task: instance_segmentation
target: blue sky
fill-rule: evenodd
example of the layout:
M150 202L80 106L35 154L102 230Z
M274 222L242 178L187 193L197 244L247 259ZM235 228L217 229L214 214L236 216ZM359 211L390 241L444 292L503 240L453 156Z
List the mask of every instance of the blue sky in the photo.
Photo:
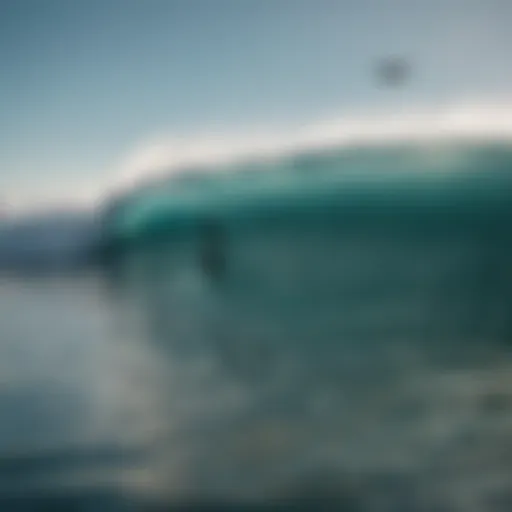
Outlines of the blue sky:
M298 124L359 108L372 109L385 102L438 103L459 97L478 98L506 97L512 83L512 65L510 60L512 11L511 1L435 0L21 0L1 0L0 13L0 198L5 204L77 198L110 182L128 154L155 135L203 132L223 126L235 132L254 125ZM381 90L372 78L372 66L379 57L396 54L408 57L414 65L414 74L408 86L398 92Z

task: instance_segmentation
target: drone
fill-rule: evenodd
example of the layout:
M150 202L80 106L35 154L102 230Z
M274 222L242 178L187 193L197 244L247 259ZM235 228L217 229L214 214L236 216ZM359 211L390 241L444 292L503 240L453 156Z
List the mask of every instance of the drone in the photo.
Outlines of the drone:
M387 57L379 61L376 68L376 75L380 84L391 87L396 87L404 85L409 78L411 71L409 63L404 57Z

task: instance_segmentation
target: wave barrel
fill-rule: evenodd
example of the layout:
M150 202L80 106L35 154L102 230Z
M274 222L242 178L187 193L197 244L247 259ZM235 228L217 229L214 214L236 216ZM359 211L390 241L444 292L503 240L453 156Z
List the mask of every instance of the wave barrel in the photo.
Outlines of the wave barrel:
M134 194L106 221L105 228L120 291L130 305L127 322L137 322L137 331L184 371L204 361L216 379L245 390L245 403L234 408L239 435L228 429L227 413L217 414L232 448L243 436L246 449L231 448L215 454L218 469L228 457L233 464L229 489L250 489L255 495L274 497L301 487L276 486L276 479L315 467L337 467L344 475L395 474L406 467L417 474L427 468L436 449L444 453L445 436L431 422L439 420L448 430L458 424L463 429L486 385L498 375L508 356L512 341L512 148L499 142L400 144L331 149L242 164L191 180L178 178ZM467 379L460 389L442 387L447 378ZM449 424L447 417L456 410L463 416ZM221 478L213 468L210 477L222 488ZM448 470L439 468L439 487ZM449 412L444 405L450 395L454 405Z

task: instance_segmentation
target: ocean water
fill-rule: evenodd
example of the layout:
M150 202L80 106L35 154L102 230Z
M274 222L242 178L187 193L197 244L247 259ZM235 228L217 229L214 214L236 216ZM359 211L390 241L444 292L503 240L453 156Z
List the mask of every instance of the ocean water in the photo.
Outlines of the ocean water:
M508 510L512 469L512 349L490 317L487 326L493 329L470 333L468 313L446 311L449 300L433 310L452 326L441 339L420 314L421 304L395 300L384 308L366 298L353 296L351 308L333 311L321 302L291 318L281 313L277 304L252 302L248 309L239 296L227 304L192 268L180 270L166 298L165 323L139 303L144 293L120 296L99 276L3 280L0 295L1 332L0 455L0 502L3 510L162 510L198 502L197 510L314 510L437 510ZM286 279L277 269L271 284L276 292ZM360 266L360 246L353 256Z
M340 187L328 169L318 179L287 177L281 187L262 179L258 189L241 177L234 188L187 189L187 194L149 194L124 208L111 226L118 251L108 268L87 275L2 280L0 290L0 378L0 483L6 510L48 504L49 509L100 510L203 509L207 510L500 511L512 508L512 321L510 317L512 278L508 163L501 152L483 153L477 149L470 158L441 158L427 164L437 171L472 168L470 173L422 175L418 186L402 178L369 187L367 176L353 188ZM417 161L409 157L400 173Z

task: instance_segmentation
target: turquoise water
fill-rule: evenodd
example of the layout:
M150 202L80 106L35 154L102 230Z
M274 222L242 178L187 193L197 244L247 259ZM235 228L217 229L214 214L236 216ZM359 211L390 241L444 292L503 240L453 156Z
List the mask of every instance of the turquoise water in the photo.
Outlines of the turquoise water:
M106 225L113 257L97 274L33 280L7 279L0 286L0 414L0 502L19 505L16 496L32 496L37 504L48 495L82 510L148 510L148 503L158 503L164 510L177 503L198 502L198 510L254 509L386 511L454 510L497 511L510 509L512 480L512 327L510 316L512 290L509 151L504 145L465 147L372 149L301 157L282 172L268 162L259 173L213 176L132 195Z
M170 181L129 200L109 226L117 264L119 295L127 299L126 324L169 354L184 374L202 366L209 393L214 389L213 381L236 387L243 396L232 408L212 407L208 432L201 430L195 441L211 455L200 463L205 493L271 500L310 487L317 498L346 486L362 510L382 510L371 503L373 493L382 493L391 510L415 510L422 506L464 510L472 500L480 503L474 510L494 510L489 501L502 499L512 480L495 457L512 449L509 425L511 381L507 376L512 338L510 311L512 303L512 200L512 150L505 144L464 143L340 149L256 163L188 180ZM373 478L383 482L388 478L412 494L405 497L392 494L392 482L377 492L372 486ZM473 449L482 449L493 461L479 462ZM497 396L498 409L483 411ZM216 404L219 394L212 393L208 403Z
M512 333L507 311L512 291L512 274L509 262L512 251L512 234L509 228L512 217L512 149L504 144L459 144L411 145L341 149L287 157L277 161L248 165L192 180L173 181L133 197L107 227L112 248L118 254L116 270L124 275L123 282L135 286L134 296L145 298L149 324L166 332L171 340L181 340L185 336L171 332L175 324L169 320L181 306L182 293L194 293L208 306L204 321L230 325L218 337L234 338L233 345L243 344L245 335L231 333L234 317L246 318L239 323L255 331L260 323L281 333L269 345L315 346L317 355L334 342L359 339L379 345L383 337L430 339L432 346L440 345L443 338L508 342ZM192 317L203 319L201 308L185 305Z
M301 221L321 212L357 218L372 215L376 218L383 213L399 215L425 212L433 218L438 211L444 216L451 212L473 210L481 205L480 214L509 206L507 201L512 183L509 171L512 151L509 145L504 143L472 143L440 142L330 149L308 153L284 156L277 158L194 170L193 179L187 179L188 169L184 169L183 177L163 180L154 187L150 186L125 198L120 215L114 215L109 227L109 237L129 240L152 235L161 224L163 231L189 229L190 225L211 217L223 222L226 227L237 225L245 219L247 227L264 219Z

